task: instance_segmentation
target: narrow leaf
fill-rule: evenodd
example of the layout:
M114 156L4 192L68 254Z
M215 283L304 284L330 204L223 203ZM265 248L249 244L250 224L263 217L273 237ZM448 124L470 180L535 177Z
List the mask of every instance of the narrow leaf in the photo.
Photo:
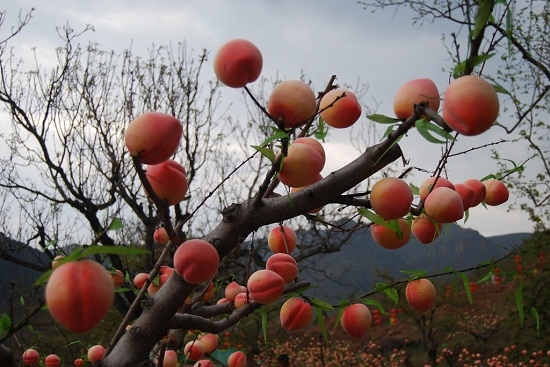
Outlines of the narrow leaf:
M334 310L334 307L327 302L319 299L313 299L312 302L311 302L314 307L323 311L330 311Z
M387 288L383 290L383 293L389 298L396 304L399 302L399 296L397 290L394 288Z
M537 336L540 336L540 320L538 312L534 307L531 307L530 309L530 313L533 315L534 319L535 319L537 332Z
M267 343L267 320L268 322L267 312L263 306L260 310L261 312L262 329L264 341L264 343Z
M381 314L388 315L388 312L387 312L379 301L375 299L369 298L361 300L363 303L368 306L369 305L375 306L380 312Z
M12 321L10 317L7 313L3 313L0 317L0 335L7 333L10 329L12 325Z
M379 114L373 114L371 115L367 115L367 118L372 121L375 122L383 124L394 124L400 122L400 120L399 119Z
M320 308L316 308L317 322L317 323L321 330L321 332L326 343L328 343L329 342L327 333L324 321L324 317L323 312Z
M461 278L462 279L464 288L470 304L473 304L473 301L471 292L470 287L469 280L466 274L462 273L458 274Z
M486 61L490 58L495 55L494 53L492 54L484 54L469 58L456 65L453 71L453 76L455 79L463 75L466 69L468 68L472 68L476 66L481 64Z
M266 147L260 146L250 146L253 148L258 151L265 157L271 161L273 163L275 160L275 153L270 149Z
M123 228L123 223L121 218L114 218L109 225L107 229L107 231L112 230L118 230Z
M415 122L415 126L421 135L427 140L432 143L445 143L448 141L455 141L456 139L447 131L435 124L431 122L420 119ZM441 140L436 138L432 134L437 135L441 137L446 140Z
M477 13L474 20L474 28L472 34L472 40L478 37L486 25L491 16L492 11L494 2L494 0L479 0Z
M515 292L515 300L520 319L520 323L523 327L524 317L524 312L523 297L522 292L523 288L523 284L524 283L520 282Z

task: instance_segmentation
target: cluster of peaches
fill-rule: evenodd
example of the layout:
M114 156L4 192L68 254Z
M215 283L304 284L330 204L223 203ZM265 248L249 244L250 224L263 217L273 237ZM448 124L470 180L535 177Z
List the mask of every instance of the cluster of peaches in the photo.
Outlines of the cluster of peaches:
M28 348L23 352L22 356L22 360L25 365L30 366L35 366L39 364L40 358L40 354L36 349L32 348ZM89 348L87 354L87 358L90 363L94 363L102 359L105 352L105 348L100 345L94 345ZM62 360L58 355L54 354L49 354L44 358L43 365L46 367L60 367L62 364ZM84 366L85 362L84 358L76 358L73 362L73 366L80 367Z

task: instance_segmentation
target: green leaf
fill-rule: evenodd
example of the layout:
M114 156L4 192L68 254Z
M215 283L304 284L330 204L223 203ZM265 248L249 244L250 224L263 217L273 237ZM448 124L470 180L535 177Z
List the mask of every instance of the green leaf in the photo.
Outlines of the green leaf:
M341 300L339 303L339 311L336 320L335 319L333 330L337 330L336 329L340 323L341 318L345 308L349 303L345 300Z
M128 255L140 255L149 254L150 251L143 249L134 247L116 246L105 246L95 245L87 248L83 251L81 257L86 257L95 255L100 254Z
M540 320L538 312L534 307L531 307L530 309L530 313L533 315L534 319L535 319L537 332L537 336L540 336Z
M479 284L480 284L486 281L490 280L493 275L494 274L492 268L486 275L477 281L475 282Z
M260 310L261 312L262 329L264 341L264 343L267 343L267 320L268 322L267 312L263 306Z
M313 299L311 302L314 307L323 311L330 311L334 310L334 307L327 302L319 299Z
M359 215L360 215L366 218L370 221L377 224L383 225L387 225L385 220L381 217L376 214L372 211L368 209L362 207L357 209Z
M114 218L109 225L107 229L107 231L112 230L118 230L123 228L123 223L121 218Z
M260 145L261 146L266 146L270 143L277 140L289 139L289 135L287 131L279 129L273 126L269 126L274 132L274 133L263 141Z
M472 34L472 40L479 36L486 25L491 16L492 11L494 2L494 0L479 0L477 13L474 20L474 28Z
M510 92L502 86L497 84L494 84L493 86L496 92L499 93L511 96Z
M473 304L473 301L471 292L470 287L470 283L468 278L466 274L462 273L458 274L461 278L462 279L464 288L470 304Z
M429 143L443 144L449 141L455 141L456 139L448 132L442 128L432 122L421 119L415 122L415 126L421 136L425 138ZM444 138L446 140L440 140L433 136L432 133Z
M24 306L25 305L25 301L22 295L20 298L20 304Z
M389 298L396 304L397 304L399 300L399 296L398 291L394 288L387 288L383 290L383 293Z
M369 298L361 300L363 303L368 306L369 305L375 306L380 312L381 314L388 315L388 312L387 312L379 301L375 299Z
M315 138L324 142L326 137L328 133L328 127L323 120L320 115L318 119L317 129L314 134Z
M400 122L400 120L399 119L379 114L373 114L371 115L367 115L367 118L372 121L375 122L383 124L394 124Z
M515 292L515 300L520 319L520 323L523 327L524 317L524 312L523 297L522 293L523 289L523 284L520 280L520 282Z
M328 343L329 342L327 333L324 321L324 316L322 311L320 308L316 308L317 322L317 323L321 330L321 332L326 343Z
M453 76L455 79L463 75L467 68L472 68L483 63L496 54L492 54L484 54L469 58L456 65L453 71Z
M275 153L270 149L266 147L260 146L250 146L259 152L273 163L275 160Z
M12 321L10 317L7 313L3 313L0 317L0 335L3 335L10 331L12 325Z
M426 270L418 269L413 269L411 270L400 270L401 273L408 274L408 280L410 283L410 281L426 277L428 273Z

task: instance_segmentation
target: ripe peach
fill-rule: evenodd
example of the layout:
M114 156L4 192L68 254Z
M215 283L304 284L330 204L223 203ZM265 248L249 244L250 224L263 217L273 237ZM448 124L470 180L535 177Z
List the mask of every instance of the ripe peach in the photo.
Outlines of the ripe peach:
M45 295L46 304L53 318L70 331L81 333L91 330L104 318L109 311L114 301L114 284L110 273L97 262L89 260L78 261L65 263L56 268L51 275L46 286Z
M227 285L224 292L225 296L225 298L229 299L230 301L234 301L236 295L242 292L241 285L240 285L235 281L233 281Z
M104 358L106 350L103 346L99 345L94 345L88 349L87 355L88 359L91 363L94 363Z
M233 88L240 88L245 86L249 83L254 82L260 76L263 64L263 58L259 49L251 42L244 39L233 39L219 48L215 56L213 64L215 73L218 79L224 84Z
M164 227L160 227L156 229L154 233L154 241L159 244L164 245L168 243L169 239L168 233Z
M200 340L192 340L187 343L184 348L184 354L187 358L191 360L196 361L203 357L205 353L205 351L204 346Z
M426 244L433 242L437 238L441 232L442 228L442 224L435 222L422 214L422 215L414 219L411 228L413 234L421 243Z
M193 367L216 367L216 366L211 360L205 359L204 360L200 360L195 363Z
M407 284L406 291L406 298L409 304L414 308L420 312L424 312L430 309L434 302L436 295L436 291L434 286L431 281L425 278L421 278L412 281Z
M216 334L208 333L200 335L199 339L203 345L205 350L205 353L208 354L212 353L213 351L217 349L218 345L218 338Z
M482 182L486 188L486 195L484 201L485 205L495 206L500 205L504 203L508 200L509 196L509 192L507 187L502 181L495 179L489 179L489 180Z
M163 265L164 266L160 266L159 273L159 286L162 286L168 279L171 276L175 269L171 267Z
M119 270L117 269L113 272L111 272L111 276L116 290L117 289L121 287L124 283L124 274Z
M462 219L464 215L464 209L462 199L456 191L447 187L437 187L429 194L424 203L424 208L428 217L437 222L442 223L451 223Z
M450 188L454 190L455 188L454 184L449 180L441 176L437 177L435 175L424 180L421 184L419 188L419 196L421 200L425 200L428 194L433 188L440 187L446 187ZM435 186L434 184L435 181Z
M25 350L22 356L22 358L23 362L27 365L33 365L37 363L38 363L40 357L38 352L34 349L32 348L28 348L30 349Z
M322 158L325 163L326 159L326 154L323 145L317 139L310 137L300 137L296 139L295 139L293 143L294 144L304 144L308 145L316 150Z
M248 294L245 292L241 292L235 296L234 303L235 308L238 309L242 307L246 304L250 302L250 298Z
M463 183L473 189L475 196L474 195L474 200L471 206L471 207L475 207L476 206L485 200L486 192L486 188L484 184L480 180L474 179L468 179L463 182Z
M455 190L461 197L463 204L464 211L468 210L472 205L474 203L475 195L474 191L471 187L466 185L463 183L458 183L453 186L455 186Z
M288 148L287 156L284 158L282 168L279 173L278 177L282 183L291 187L299 187L308 185L314 182L318 175L324 167L325 161L316 149L307 144L302 144L291 144Z
M180 164L173 160L167 160L162 163L148 166L146 170L147 178L153 190L158 196L166 201L168 205L173 205L177 204L184 199L188 189L188 183L184 167Z
M125 144L131 156L138 156L143 164L158 164L170 158L175 152L180 143L183 131L181 122L174 117L160 112L147 112L135 118L128 126L125 133Z
M173 350L169 349L165 350L162 367L176 367L178 364L178 358L177 353Z
M76 358L73 363L74 367L83 367L84 365L84 360L81 358Z
M280 83L273 89L269 98L267 108L268 113L285 128L295 128L304 124L315 115L317 107L316 102L316 97L314 92L308 84L299 80L288 80Z
M374 240L381 246L387 249L397 249L405 245L410 239L411 229L409 223L404 219L400 218L397 219L399 227L399 231L396 231L379 224L373 224L371 227L371 234Z
M227 362L227 366L230 367L245 367L247 363L247 359L245 353L241 351L235 351L229 355Z
M399 178L393 177L385 177L380 180L373 186L369 197L372 208L378 215L387 220L397 219L402 217L409 213L413 199L413 194L411 188L406 182Z
M285 287L285 283L282 277L273 271L263 269L265 270L259 270L251 274L247 282L247 288L252 299L254 301L261 304L268 304L274 302L279 299L283 292Z
M287 284L293 281L297 277L298 271L297 263L293 257L285 253L275 253L268 258L266 265L266 269L273 271L281 276Z
M147 289L148 294L151 296L152 296L157 293L160 288L160 285L157 284L152 282L153 283L150 283Z
M141 289L146 282L148 275L147 273L139 273L137 274L136 274L133 280L133 283L136 288Z
M311 305L301 297L292 297L283 303L280 312L280 321L283 328L288 331L294 331L301 330L308 326L313 319L314 312Z
M279 225L279 226L272 228L268 236L268 246L273 253L283 253L290 254L296 248L297 238L296 234L293 229L287 226L283 226Z
M351 337L355 338L359 338L363 337L371 326L372 319L371 312L365 304L361 303L357 303L346 306L341 316L340 322L342 327L347 334Z
M465 75L451 82L447 87L444 94L443 101L442 116L449 127L460 134L469 136L478 135L489 129L497 119L499 112L499 100L495 88L487 81L475 75Z
M321 118L330 126L337 128L346 128L351 126L361 117L362 108L357 99L356 95L352 92L348 90L338 88L330 91L323 96L320 102Z
M394 97L393 103L393 107L395 115L398 119L405 120L413 114L414 110L414 106L423 102L427 102L431 108L435 111L439 110L440 100L439 92L433 81L427 78L421 78L409 81L402 85L397 91Z
M45 367L60 367L61 365L61 360L59 356L55 354L51 354L45 357L44 363Z
M209 242L199 239L192 239L186 241L178 247L174 255L174 265L175 271L183 277L189 284L199 284L211 280L217 273L219 265L219 256L217 250Z

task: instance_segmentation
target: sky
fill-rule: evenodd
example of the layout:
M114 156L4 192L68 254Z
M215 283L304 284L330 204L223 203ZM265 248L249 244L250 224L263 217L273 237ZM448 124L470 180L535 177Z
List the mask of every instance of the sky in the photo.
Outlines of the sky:
M339 83L353 86L365 84L369 87L360 102L379 113L392 116L392 101L394 92L405 82L417 78L431 78L442 92L449 81L450 58L442 42L442 35L455 31L454 26L442 23L413 25L410 13L404 8L398 12L388 9L373 14L353 0L258 0L254 1L238 0L161 0L157 1L123 0L70 1L66 0L33 1L29 0L11 0L0 5L0 10L6 10L6 25L14 24L18 13L35 8L32 20L17 37L16 52L25 61L32 62L32 50L36 49L44 66L53 58L55 48L61 46L62 42L57 35L56 28L68 24L78 32L90 24L95 31L88 32L80 39L80 43L95 42L103 49L121 52L131 46L134 52L145 54L151 45L175 44L185 41L189 50L196 56L205 47L211 54L206 70L213 77L211 62L216 49L229 40L235 38L245 38L256 44L263 54L264 65L261 75L270 78L298 79L302 73L320 90L335 73ZM472 209L467 223L459 222L465 227L475 229L485 236L532 231L533 226L524 212L507 212L507 205L487 209L480 207ZM487 148L450 160L448 173L451 180L457 182L470 178L480 178L495 172L494 163L489 157L491 152ZM441 146L426 144L414 130L400 143L411 165L431 170L435 169L441 153ZM333 131L325 144L327 159L325 174L354 159L358 154L349 147L349 131ZM494 128L479 137L460 137L456 151L466 150L506 137L503 130ZM518 144L503 147L503 157L519 162L527 158L526 149ZM228 99L240 99L240 91L226 88L221 92ZM231 113L238 114L245 104L234 103ZM370 124L369 119L363 118L357 123ZM418 186L422 177L414 176ZM1 29L0 39L7 30ZM536 166L528 168L536 172Z

